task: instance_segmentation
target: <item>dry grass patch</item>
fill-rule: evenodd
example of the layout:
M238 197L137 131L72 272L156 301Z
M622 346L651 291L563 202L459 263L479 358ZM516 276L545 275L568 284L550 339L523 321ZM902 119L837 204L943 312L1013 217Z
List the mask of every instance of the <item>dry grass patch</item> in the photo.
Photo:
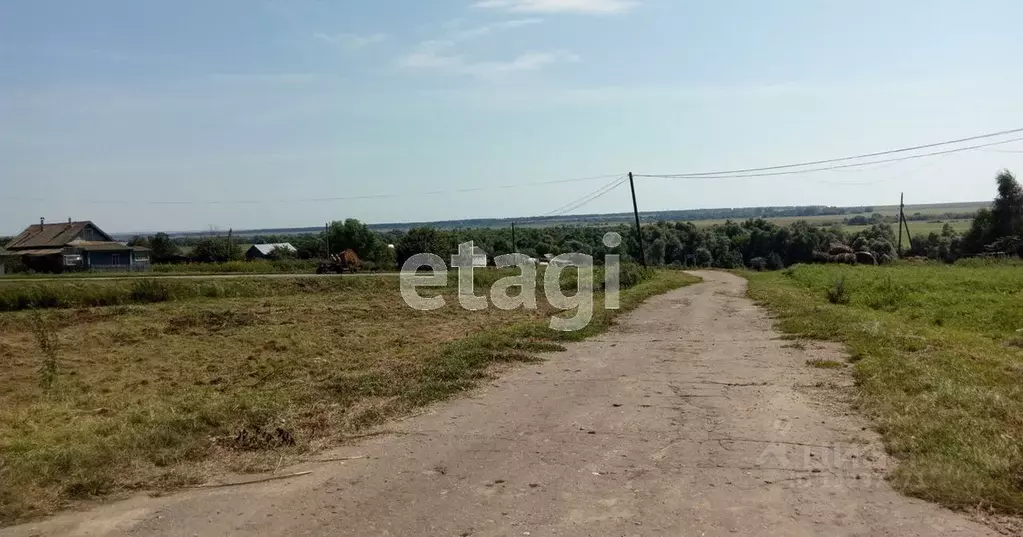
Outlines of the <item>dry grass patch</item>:
M561 349L558 341L576 339L608 327L614 314L597 309L591 328L576 334L555 333L543 327L554 310L544 302L537 311L504 311L494 308L473 312L459 308L451 290L442 288L449 306L429 313L412 310L399 297L396 278L364 278L357 286L306 293L236 298L200 299L77 310L24 311L0 314L0 364L5 371L0 392L0 522L7 523L54 511L72 502L135 490L168 490L207 480L212 473L270 471L285 461L338 442L365 427L464 390L490 375L495 364L536 360L537 353ZM622 303L628 309L651 295L696 281L678 272L661 272L623 292ZM46 357L38 337L41 329L54 336L52 382L42 382Z

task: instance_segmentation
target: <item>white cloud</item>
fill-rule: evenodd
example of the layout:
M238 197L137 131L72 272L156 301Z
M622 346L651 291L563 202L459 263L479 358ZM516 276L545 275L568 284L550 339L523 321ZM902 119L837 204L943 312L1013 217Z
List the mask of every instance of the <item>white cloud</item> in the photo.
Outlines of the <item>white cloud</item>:
M522 13L568 13L591 14L613 14L625 12L633 8L639 2L635 0L477 0L472 7L487 9L496 9Z
M344 33L333 35L321 33L315 33L314 37L318 39L334 45L343 46L350 49L359 49L384 42L389 39L389 35L382 33L377 33L364 35Z
M446 46L439 46L434 42L426 44L415 52L401 59L400 64L405 68L417 70L437 70L486 78L514 72L537 70L554 64L578 61L578 56L564 51L535 51L522 53L510 60L496 61L478 61L472 60L461 54L453 52Z
M509 30L542 23L542 19L529 18L509 20L471 28L458 29L461 25L455 24L451 33L443 38L423 42L411 53L399 59L399 64L402 68L421 71L426 70L443 71L480 77L490 77L513 72L537 70L556 63L564 63L578 61L578 57L574 54L564 51L530 51L522 53L509 60L473 60L459 50L459 45L465 42L490 36L504 30Z

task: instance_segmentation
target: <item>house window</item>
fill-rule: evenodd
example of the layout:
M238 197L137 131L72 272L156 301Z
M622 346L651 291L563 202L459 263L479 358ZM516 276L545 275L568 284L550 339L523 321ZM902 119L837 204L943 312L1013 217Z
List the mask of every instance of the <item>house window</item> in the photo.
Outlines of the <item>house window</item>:
M82 259L81 255L64 255L64 266L76 266L81 264Z
M112 254L111 257L111 264L114 265L120 265L121 263L121 254Z

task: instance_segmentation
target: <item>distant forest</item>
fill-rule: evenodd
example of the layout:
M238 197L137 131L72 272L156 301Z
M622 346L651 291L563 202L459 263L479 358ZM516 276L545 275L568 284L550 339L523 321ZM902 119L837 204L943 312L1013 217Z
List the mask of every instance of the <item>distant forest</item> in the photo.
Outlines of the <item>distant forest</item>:
M641 221L650 223L663 221L674 222L717 220L733 220L817 217L827 216L848 217L852 219L835 218L849 225L868 225L872 222L871 215L880 208L876 206L854 206L844 207L812 205L808 206L789 206L699 209L639 212ZM483 228L505 228L513 225L524 227L551 227L555 226L628 224L633 221L633 213L608 213L598 214L469 219L421 222L387 223L367 224L369 229L377 232L406 231L416 228L427 227L443 230ZM917 205L907 210L907 220L944 219L972 219L977 210L965 211L942 210L951 207L960 207L974 205L979 209L984 202L970 203ZM324 226L236 230L235 235L244 237L277 236L324 232ZM198 238L224 232L195 231L191 232L168 232L169 236L179 239ZM117 234L118 239L128 240L137 234ZM896 222L890 215L886 215L891 222Z

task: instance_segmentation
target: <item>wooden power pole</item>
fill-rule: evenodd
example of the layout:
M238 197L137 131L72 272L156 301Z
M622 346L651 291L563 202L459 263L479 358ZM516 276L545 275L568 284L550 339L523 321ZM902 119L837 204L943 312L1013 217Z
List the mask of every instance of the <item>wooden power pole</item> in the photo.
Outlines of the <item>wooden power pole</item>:
M898 247L898 253L901 258L902 252L902 237L904 213L904 193L900 193L900 200L899 219L898 226L899 230Z
M900 225L905 227L906 235L910 250L912 250L912 238L908 224L908 219L905 218L904 211L901 211L902 215L902 221ZM901 226L900 228L900 237L901 235Z
M517 253L516 235L515 230L515 224L513 221L511 224L512 247L512 253Z
M634 184L634 177L632 171L628 174L633 203L637 237L639 245L641 262L644 267L647 266L645 251L640 221L638 213L638 208Z

